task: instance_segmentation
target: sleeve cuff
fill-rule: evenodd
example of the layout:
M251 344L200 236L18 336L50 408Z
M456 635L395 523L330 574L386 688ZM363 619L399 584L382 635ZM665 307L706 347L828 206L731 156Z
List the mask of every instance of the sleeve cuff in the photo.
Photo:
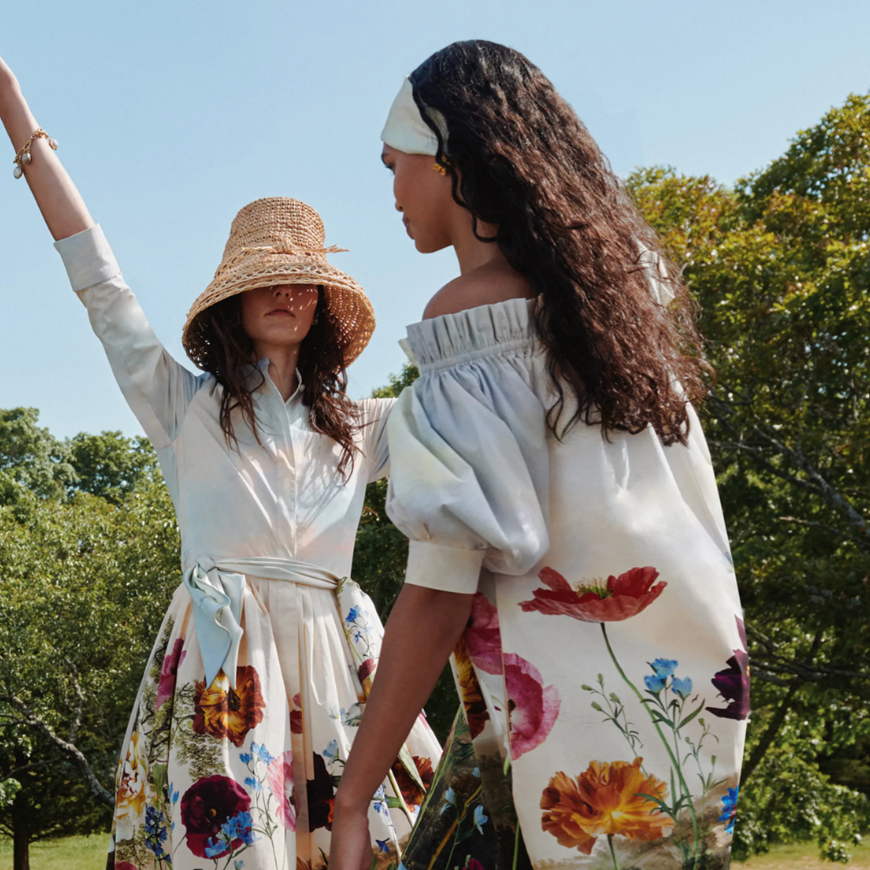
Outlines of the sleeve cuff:
M442 591L473 595L477 590L486 550L460 549L422 541L411 540L409 548L409 555L405 582Z
M103 282L119 274L120 269L100 225L95 226L67 238L56 241L54 245L61 256L73 289L78 292Z

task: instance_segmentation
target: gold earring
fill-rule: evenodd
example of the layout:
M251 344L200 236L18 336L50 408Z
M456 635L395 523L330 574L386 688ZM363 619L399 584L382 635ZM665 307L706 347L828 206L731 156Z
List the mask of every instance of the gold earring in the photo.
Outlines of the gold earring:
M446 176L446 170L439 162L435 162L432 167L433 170L441 174L442 176Z

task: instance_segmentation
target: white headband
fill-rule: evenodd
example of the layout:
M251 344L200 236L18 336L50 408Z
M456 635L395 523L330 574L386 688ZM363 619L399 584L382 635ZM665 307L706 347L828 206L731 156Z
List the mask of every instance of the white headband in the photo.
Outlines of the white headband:
M381 135L381 140L386 144L405 153L438 156L438 146L437 137L423 119L414 99L410 79L406 77L398 94L393 103ZM433 109L427 109L428 114L438 127L445 145L448 137L446 121L441 113Z

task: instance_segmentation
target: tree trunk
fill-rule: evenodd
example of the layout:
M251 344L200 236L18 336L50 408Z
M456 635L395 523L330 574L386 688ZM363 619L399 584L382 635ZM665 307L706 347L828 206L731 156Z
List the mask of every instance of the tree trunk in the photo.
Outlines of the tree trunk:
M25 795L20 792L13 801L10 814L13 837L13 870L30 870L30 856L29 852L32 835L32 827L31 808Z
M30 832L28 828L17 824L14 829L13 846L13 870L30 870L29 850L30 844Z

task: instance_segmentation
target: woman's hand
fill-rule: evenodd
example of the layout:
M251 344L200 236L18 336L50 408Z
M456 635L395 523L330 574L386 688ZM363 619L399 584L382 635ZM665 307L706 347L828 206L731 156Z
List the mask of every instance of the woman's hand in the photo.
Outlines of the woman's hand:
M342 807L336 803L331 833L329 864L330 870L370 870L372 863L372 851L367 812L367 807Z

